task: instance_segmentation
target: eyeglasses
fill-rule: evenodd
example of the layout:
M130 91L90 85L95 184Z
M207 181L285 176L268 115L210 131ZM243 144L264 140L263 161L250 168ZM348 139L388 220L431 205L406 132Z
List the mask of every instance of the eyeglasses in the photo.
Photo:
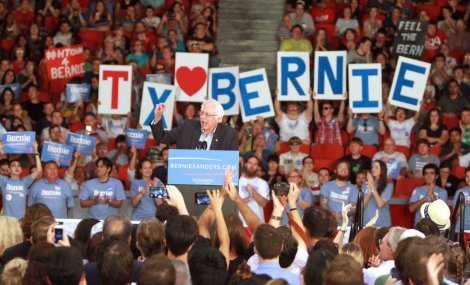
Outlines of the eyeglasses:
M210 114L206 112L203 111L199 111L199 116L202 117L208 116L212 116L214 117L218 115L216 114Z

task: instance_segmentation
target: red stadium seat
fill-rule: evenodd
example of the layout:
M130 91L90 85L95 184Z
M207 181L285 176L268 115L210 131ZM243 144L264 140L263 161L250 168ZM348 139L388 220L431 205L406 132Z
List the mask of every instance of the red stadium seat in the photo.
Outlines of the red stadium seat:
M144 149L139 150L139 157L142 159L146 157L147 153L149 148L155 145L156 145L156 143L155 139L147 139Z
M109 138L107 144L108 142L108 150L110 151L115 149L116 147L115 138Z
M439 155L441 151L441 147L439 146L433 146L432 148L431 146L430 153L435 155L438 156L439 156Z
M130 182L128 178L127 171L129 165L124 165L120 167L119 167L118 171L119 179L124 182L125 190L129 190L130 188Z
M446 125L449 130L453 128L459 128L460 126L460 122L459 118L455 117L443 117L442 120L443 124Z
M335 167L336 160L326 159L315 159L314 157L314 165L315 163L314 171L317 172L318 172L318 170L325 167L332 171L334 170L334 165Z
M25 177L29 175L30 173L30 169L28 168L23 168L22 171L21 175L19 176L24 177Z
M422 5L418 5L417 10L419 12L423 10L426 11L430 19L434 20L438 20L439 17L441 13L441 9L443 9L438 5L420 4Z
M94 55L97 50L102 46L104 38L104 32L100 31L93 30L87 29L81 29L79 32L79 36L82 40L84 46L90 49L92 55Z
M4 54L10 54L11 50L14 45L15 41L12 39L2 39L0 43L2 50Z
M343 146L336 144L313 144L311 148L311 152L310 150L311 156L315 159L323 159L332 160L336 161L344 155L344 151Z
M300 150L301 152L306 154L309 155L310 155L310 144L302 144Z
M66 168L62 168L62 167L58 169L58 176L60 179L64 179L67 169Z
M280 155L289 151L289 144L286 142L279 142L279 148L277 152L277 155Z
M414 214L409 211L409 204L402 204L400 205L390 205L390 210L392 222L392 226L400 226L408 228L412 228L414 221ZM393 197L396 198L400 198L409 199L412 193L415 188L424 184L424 180L416 178L406 178L397 180Z
M58 28L59 18L57 17L46 16L44 20L44 27L49 30L52 31L56 30Z
M459 166L458 166L453 169L452 170L452 174L458 178L459 179L464 179L465 177L465 172L466 168Z
M79 122L77 123L71 123L69 126L70 133L71 132L76 132L85 128L85 124L83 122Z
M363 148L361 154L366 156L372 159L375 154L377 151L377 149L375 145L370 145L366 144L362 146L364 147ZM347 146L346 145L344 154L346 155L350 154L349 146Z

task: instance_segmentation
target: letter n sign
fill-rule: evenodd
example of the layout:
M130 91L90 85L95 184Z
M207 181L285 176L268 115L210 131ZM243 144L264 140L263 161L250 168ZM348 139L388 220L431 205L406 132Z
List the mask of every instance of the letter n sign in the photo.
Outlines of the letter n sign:
M132 83L132 67L129 65L101 65L99 73L99 99L100 103L98 106L98 112L102 114L126 114L130 112Z

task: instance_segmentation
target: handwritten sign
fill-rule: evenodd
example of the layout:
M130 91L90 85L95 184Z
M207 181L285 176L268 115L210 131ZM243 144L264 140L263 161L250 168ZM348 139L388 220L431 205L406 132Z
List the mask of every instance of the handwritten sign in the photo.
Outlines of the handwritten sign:
M53 80L60 79L66 79L76 77L82 77L85 72L85 60L82 45L69 46L71 47L54 48L45 50L46 66L48 74L49 79Z
M393 50L395 54L417 59L420 58L424 50L425 37L427 30L427 21L410 20L400 20L398 23L398 35L395 37Z

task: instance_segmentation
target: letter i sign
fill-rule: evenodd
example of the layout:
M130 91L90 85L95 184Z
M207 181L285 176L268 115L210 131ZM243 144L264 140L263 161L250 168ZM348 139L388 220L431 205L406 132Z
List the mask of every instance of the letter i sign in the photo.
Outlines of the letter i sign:
M132 67L127 65L101 65L99 74L100 79L99 84L99 101L98 112L105 114L126 114L130 111L132 83Z

